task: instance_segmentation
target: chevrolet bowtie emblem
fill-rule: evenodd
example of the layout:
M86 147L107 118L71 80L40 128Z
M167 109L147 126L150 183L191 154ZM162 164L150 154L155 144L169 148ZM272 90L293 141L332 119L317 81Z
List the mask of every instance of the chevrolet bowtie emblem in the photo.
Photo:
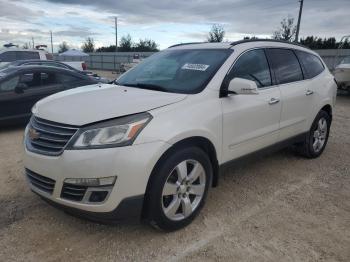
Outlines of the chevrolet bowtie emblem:
M30 128L28 132L28 135L31 140L35 140L39 138L40 137L40 133L35 130L36 129Z

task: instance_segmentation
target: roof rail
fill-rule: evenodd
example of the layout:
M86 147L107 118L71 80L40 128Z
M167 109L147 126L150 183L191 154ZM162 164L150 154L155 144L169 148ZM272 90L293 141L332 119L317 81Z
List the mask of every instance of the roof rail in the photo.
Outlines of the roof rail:
M169 48L180 46L186 45L197 44L210 43L208 42L190 42L186 43L182 43L173 45L168 47Z
M289 44L299 46L305 48L310 49L310 48L301 44L293 42L286 41L282 40L270 39L244 39L246 40L241 40L233 42L229 45L234 46L240 44L254 42L273 42Z

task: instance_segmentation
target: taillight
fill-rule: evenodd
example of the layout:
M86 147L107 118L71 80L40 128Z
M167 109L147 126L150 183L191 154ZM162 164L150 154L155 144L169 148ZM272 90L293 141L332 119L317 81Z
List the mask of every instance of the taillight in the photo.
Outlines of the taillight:
M82 65L83 70L87 70L87 66L85 62L83 62Z

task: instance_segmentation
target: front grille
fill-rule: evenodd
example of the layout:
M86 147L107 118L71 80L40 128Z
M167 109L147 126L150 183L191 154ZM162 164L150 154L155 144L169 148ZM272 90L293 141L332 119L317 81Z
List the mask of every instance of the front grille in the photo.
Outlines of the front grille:
M25 169L25 172L28 179L31 184L35 187L42 191L52 194L55 186L55 180L45 177L34 172L28 169Z
M65 183L64 182L61 194L61 198L76 201L82 201L87 189L87 186L82 186Z
M26 142L28 150L36 153L55 156L60 155L63 151L68 142L77 131L79 129L75 126L67 125L54 122L38 118L33 115L29 123L28 130L26 136Z

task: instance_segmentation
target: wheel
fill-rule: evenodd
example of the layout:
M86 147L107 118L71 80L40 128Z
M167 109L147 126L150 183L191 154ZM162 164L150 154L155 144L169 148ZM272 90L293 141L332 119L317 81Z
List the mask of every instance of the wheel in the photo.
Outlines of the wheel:
M325 111L321 110L316 117L308 133L305 138L305 141L298 145L297 146L298 152L303 156L309 158L315 158L320 156L325 148L328 140L331 122L331 118L329 114Z
M173 231L184 227L191 223L203 206L205 201L212 175L212 167L208 156L200 149L194 147L177 150L164 159L156 169L155 173L152 177L150 187L146 195L148 222L155 227L167 231Z

